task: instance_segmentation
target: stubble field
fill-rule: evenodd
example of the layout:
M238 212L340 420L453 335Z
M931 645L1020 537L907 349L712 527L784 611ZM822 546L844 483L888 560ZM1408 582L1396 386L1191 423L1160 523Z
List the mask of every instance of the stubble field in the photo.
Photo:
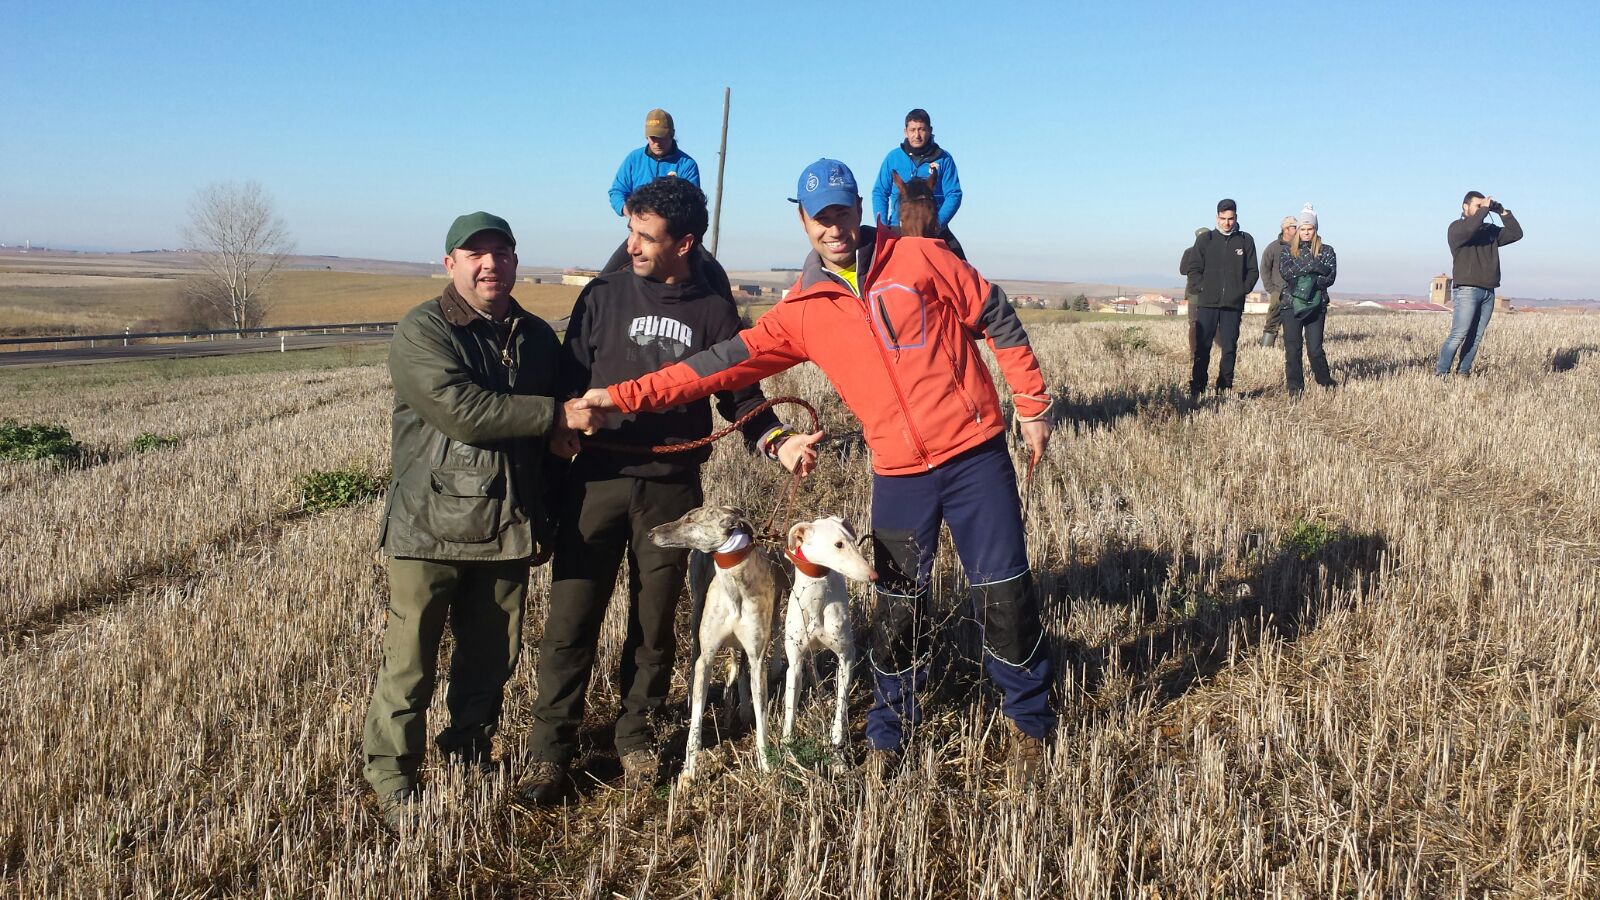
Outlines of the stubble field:
M709 776L694 790L622 791L608 740L623 623L613 603L594 684L582 796L565 808L532 811L510 801L520 770L548 570L534 572L523 660L507 699L497 776L470 779L431 763L420 828L389 835L360 776L360 724L377 664L387 589L374 545L381 499L318 515L299 511L295 485L308 472L352 466L388 471L388 377L381 365L213 374L203 366L127 368L119 379L0 374L5 416L68 425L86 449L78 464L0 463L0 709L0 893L16 896L277 896L876 897L1595 896L1600 893L1600 320L1522 316L1495 320L1475 378L1440 382L1429 375L1443 320L1337 316L1327 344L1339 390L1291 401L1281 389L1281 352L1241 348L1238 397L1193 408L1179 397L1187 365L1181 323L1032 325L1036 349L1061 399L1058 437L1030 487L1026 528L1058 671L1060 721L1042 778L1024 789L1006 782L996 699L971 659L947 653L905 768L881 780L819 760L829 704L810 703L778 772L761 775L737 720L718 719ZM866 457L848 439L831 448L791 518L830 512L866 523L869 481ZM783 482L773 467L725 441L704 473L709 497L766 515ZM943 546L938 570L941 625L955 648L971 647L954 551ZM822 377L803 367L767 383L820 404L832 431L854 428ZM176 438L173 445L136 453L129 444L146 431ZM851 701L855 744L868 699L864 677ZM661 727L681 750L681 711ZM688 661L679 658L673 696L681 702Z

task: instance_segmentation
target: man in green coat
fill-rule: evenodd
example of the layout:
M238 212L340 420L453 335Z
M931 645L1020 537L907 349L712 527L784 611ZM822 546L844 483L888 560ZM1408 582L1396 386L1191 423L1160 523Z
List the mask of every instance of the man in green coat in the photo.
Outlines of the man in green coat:
M428 738L426 717L435 685L438 648L447 621L455 641L447 703L451 721L436 740L446 758L473 770L488 767L504 689L517 661L530 565L547 557L549 527L542 497L547 444L568 455L576 449L575 431L592 432L598 420L591 412L553 400L559 347L551 326L520 308L511 295L516 275L515 239L506 221L479 211L456 218L446 236L444 265L450 280L440 296L411 310L397 325L388 360L395 396L392 419L393 473L380 541L388 560L390 596L382 660L364 728L365 777L378 795L386 823L398 828L419 798L418 777Z

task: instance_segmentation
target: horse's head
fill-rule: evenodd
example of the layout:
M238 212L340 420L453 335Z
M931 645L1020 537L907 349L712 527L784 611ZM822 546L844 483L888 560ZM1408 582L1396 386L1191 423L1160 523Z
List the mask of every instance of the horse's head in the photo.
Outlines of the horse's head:
M936 173L931 173L926 180L914 179L909 182L903 180L899 173L894 172L893 180L899 192L900 233L904 236L917 237L937 237L940 233L933 190Z

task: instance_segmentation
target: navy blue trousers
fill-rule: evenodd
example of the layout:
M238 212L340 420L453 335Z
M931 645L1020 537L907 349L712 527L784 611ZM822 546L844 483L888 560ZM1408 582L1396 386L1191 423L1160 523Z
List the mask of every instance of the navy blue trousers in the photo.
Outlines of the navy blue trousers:
M1002 710L1022 732L1041 739L1054 730L1057 719L1047 697L1053 672L1040 621L1038 599L1027 560L1015 472L1003 438L999 436L927 472L900 476L874 475L872 524L877 572L870 661L874 679L875 702L867 717L866 736L875 749L897 749L920 718L916 694L925 686L930 649L929 585L941 521L947 523L972 590L973 608L981 623L985 669L1003 693Z

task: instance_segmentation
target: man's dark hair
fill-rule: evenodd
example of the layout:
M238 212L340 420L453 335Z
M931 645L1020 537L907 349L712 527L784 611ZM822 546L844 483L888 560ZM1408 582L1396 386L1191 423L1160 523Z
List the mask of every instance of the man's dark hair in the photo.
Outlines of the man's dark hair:
M1218 202L1217 209L1218 213L1225 211L1237 211L1237 206L1235 201L1230 198L1226 198Z
M906 115L904 124L908 125L914 121L919 122L931 129L931 120L929 114L924 110L920 108L914 108Z
M1473 190L1466 193L1462 201L1463 205L1469 203L1475 199L1484 199L1485 195L1477 191Z
M709 224L706 197L700 189L686 179L674 176L665 176L648 183L634 191L626 200L625 209L629 213L657 215L664 220L668 234L675 240L692 233L698 242L702 240Z

